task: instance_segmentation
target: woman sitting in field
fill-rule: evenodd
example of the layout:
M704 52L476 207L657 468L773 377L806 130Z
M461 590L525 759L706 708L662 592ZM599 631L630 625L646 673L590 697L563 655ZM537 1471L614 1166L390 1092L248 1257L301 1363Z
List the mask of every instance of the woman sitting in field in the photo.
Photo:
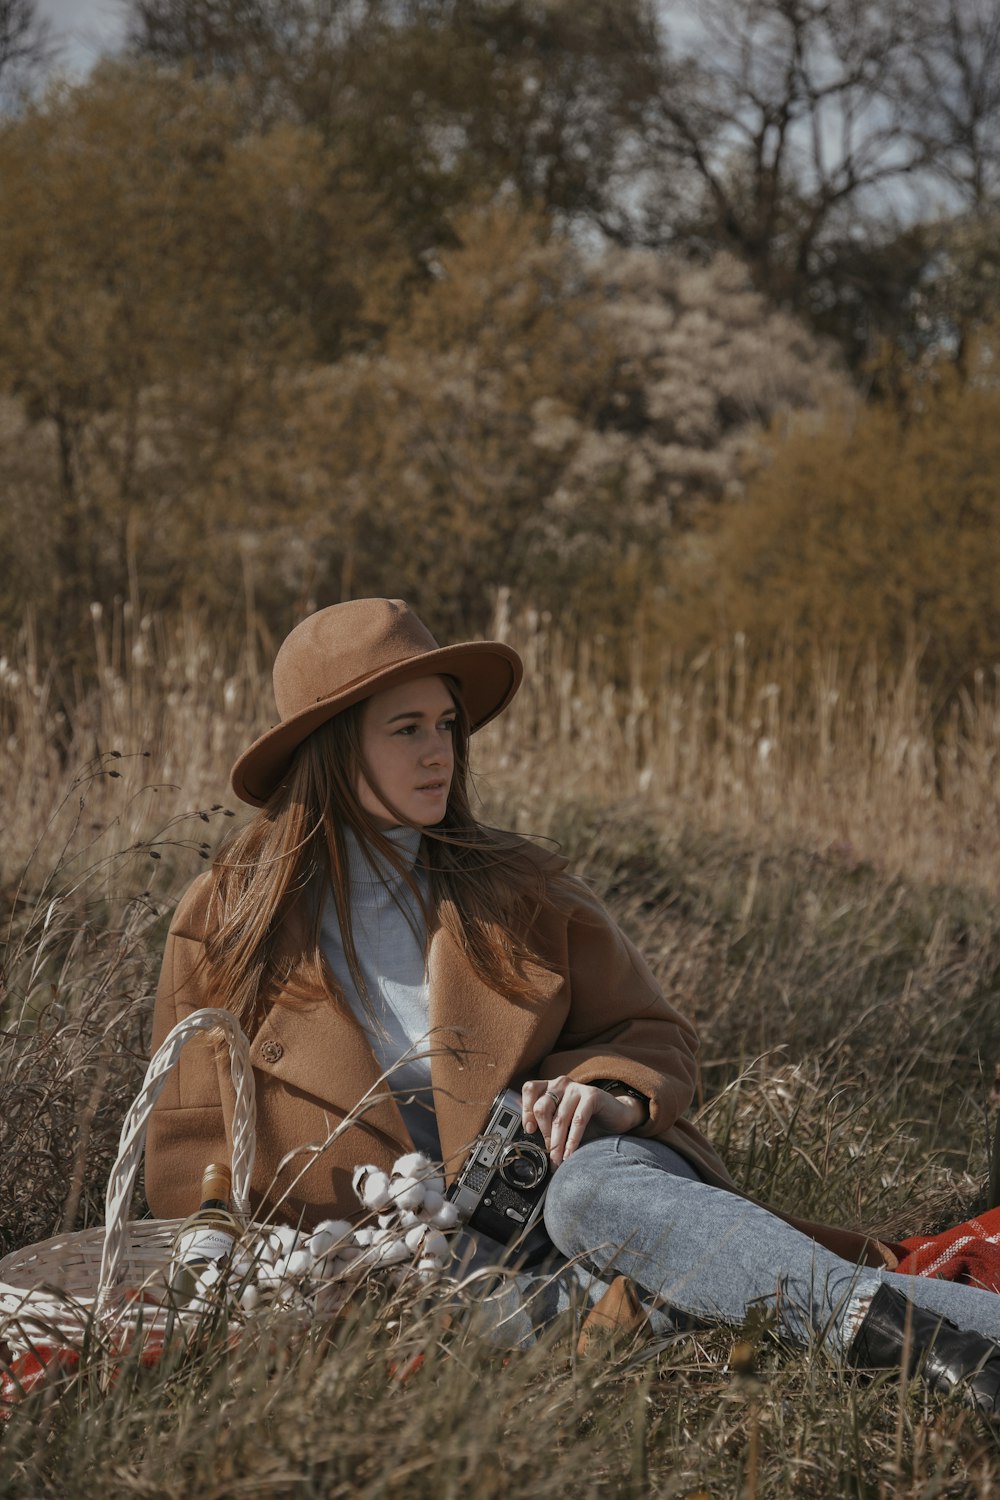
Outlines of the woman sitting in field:
M442 648L401 601L361 600L319 611L293 630L278 653L273 676L280 721L243 754L232 771L235 792L260 810L185 894L170 928L157 1000L154 1045L189 1011L207 1005L232 1009L249 1035L257 1088L257 1151L253 1187L258 1201L303 1224L356 1214L351 1174L362 1161L384 1168L416 1146L455 1175L503 1086L520 1091L524 1129L541 1131L555 1169L546 1198L545 1226L564 1262L549 1284L595 1298L616 1273L630 1277L658 1328L712 1321L740 1325L752 1307L770 1308L786 1337L801 1344L813 1336L861 1367L898 1368L905 1347L932 1389L955 1389L992 1416L1000 1407L1000 1297L964 1285L912 1278L893 1286L874 1244L843 1231L786 1220L743 1196L704 1136L685 1117L695 1090L697 1041L692 1024L665 1001L643 960L588 889L565 873L564 862L524 839L485 827L472 814L467 791L469 735L507 707L521 681L521 660L503 643L478 642ZM228 1157L233 1098L227 1063L206 1043L188 1046L153 1115L147 1147L147 1193L156 1215L187 1214L206 1163ZM326 1139L369 1092L372 1100L327 1149L311 1157L301 1149Z

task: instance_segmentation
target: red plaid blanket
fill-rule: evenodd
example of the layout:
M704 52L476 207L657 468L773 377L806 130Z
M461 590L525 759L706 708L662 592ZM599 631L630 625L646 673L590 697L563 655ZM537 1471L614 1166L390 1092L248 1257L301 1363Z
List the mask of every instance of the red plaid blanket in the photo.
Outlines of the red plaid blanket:
M900 1242L883 1242L899 1262L892 1269L898 1274L932 1277L959 1282L1000 1293L1000 1208L994 1208L970 1220L934 1236L915 1236Z

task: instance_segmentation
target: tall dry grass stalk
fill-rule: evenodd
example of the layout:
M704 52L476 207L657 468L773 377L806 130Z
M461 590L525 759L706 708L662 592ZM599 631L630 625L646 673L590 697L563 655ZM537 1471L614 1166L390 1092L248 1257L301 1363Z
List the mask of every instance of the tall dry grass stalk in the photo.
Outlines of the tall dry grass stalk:
M685 666L638 628L628 681L620 682L601 642L528 612L515 615L501 598L493 631L523 652L525 683L513 708L476 738L484 816L506 817L527 830L550 833L556 807L631 804L666 824L693 819L703 826L840 851L844 858L870 861L886 872L996 888L1000 851L1000 676L976 678L975 691L958 697L942 719L919 677L917 653L896 667L841 659L834 645L815 655L807 670L787 656L751 669L742 638ZM109 619L94 606L96 682L62 681L58 663L39 662L30 631L0 662L0 796L3 805L0 886L10 884L63 799L77 797L81 769L90 767L86 798L89 824L115 823L118 848L148 837L173 819L227 798L227 769L239 750L274 719L267 667L271 651L252 616L239 644L225 643L196 615L151 620L128 606ZM102 756L115 749L146 763L127 762L127 800Z
M528 613L512 618L501 602L496 629L524 655L527 675L515 709L484 733L479 760L487 793L494 788L523 826L544 829L553 787L563 802L594 804L630 801L666 823L677 820L754 836L763 842L835 849L847 860L869 860L889 875L904 871L918 879L966 882L995 891L1000 867L1000 667L991 680L979 673L973 695L961 694L942 719L920 678L918 651L896 666L882 665L874 651L863 661L845 661L833 643L804 665L788 654L751 668L742 636L684 666L659 642L638 631L627 683L616 681L614 664L599 642Z

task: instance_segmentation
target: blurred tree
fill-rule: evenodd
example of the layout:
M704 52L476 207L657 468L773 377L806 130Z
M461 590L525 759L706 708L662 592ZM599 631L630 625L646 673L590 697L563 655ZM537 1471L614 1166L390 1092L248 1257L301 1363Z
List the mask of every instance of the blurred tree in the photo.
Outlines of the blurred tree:
M649 251L621 250L606 254L595 269L614 360L590 410L574 413L549 398L537 404L535 443L563 456L558 478L541 500L530 534L537 588L551 607L570 601L586 615L620 614L624 600L661 595L670 556L702 513L741 496L747 471L758 461L765 430L786 412L852 405L852 389L834 352L792 315L775 309L753 287L745 265L725 253L702 267Z
M191 57L200 69L250 77L262 110L289 110L339 142L358 171L384 189L411 250L428 257L451 242L450 218L462 205L501 188L555 215L563 225L619 243L709 258L723 248L747 262L757 288L835 335L858 365L887 337L920 342L919 291L936 270L938 240L923 224L994 195L999 134L998 12L992 0L873 0L702 0L683 11L646 0L396 0L125 0L133 48L167 62Z
M996 379L996 332L979 342L967 381L947 363L910 386L906 408L887 403L859 407L851 416L796 421L785 438L776 435L771 462L759 470L745 500L719 510L673 559L671 636L690 651L737 629L746 633L752 649L764 654L786 640L799 647L834 641L862 652L872 642L900 657L914 641L923 646L922 670L945 699L980 669L992 670L1000 659L1000 614L996 586L1000 565L1000 386Z
M461 246L442 253L437 277L390 331L384 348L303 372L288 388L278 428L261 421L230 449L228 484L243 495L291 495L299 534L254 543L277 559L259 571L271 575L313 559L308 596L321 603L354 593L406 592L453 634L486 626L497 586L510 585L520 597L607 628L634 611L637 592L661 585L667 556L699 508L740 490L744 466L775 413L845 399L850 387L831 356L793 317L772 310L731 257L701 269L638 250L587 259L540 214L527 214L513 202L469 211L455 222Z
M265 57L273 70L282 39L281 8L271 0L124 0L128 44L134 52L159 62L192 64L200 77L217 72L231 78L262 70ZM288 10L292 26L296 20L297 0L289 0Z
M494 191L514 192L526 207L538 205L568 221L594 223L620 189L626 143L612 105L630 87L630 19L645 0L578 0L572 7L539 0L367 0L361 7L350 0L126 0L129 39L134 50L162 62L193 61L197 69L249 77L262 110L284 110L314 125L346 151L355 168L385 193L411 246L428 255L451 243L450 214Z
M572 246L539 214L526 214L513 204L469 210L455 222L462 246L442 252L436 278L389 331L384 348L301 370L286 386L278 421L259 425L230 449L225 483L265 511L268 496L284 495L298 518L296 538L261 532L252 543L257 574L273 573L272 556L292 593L291 571L297 570L315 604L366 593L406 594L450 634L486 626L496 588L512 579L532 587L528 533L541 498L565 460L534 445L536 402L547 396L585 412L608 377L613 353L596 292Z
M954 345L957 367L964 372L984 330L1000 318L1000 203L999 199L992 204L984 203L946 222L939 228L934 272L923 289L919 312L935 336L935 343Z
M126 588L128 558L142 532L157 538L161 588L174 589L208 528L237 522L239 512L204 517L194 498L247 404L259 403L281 369L307 358L330 359L372 335L405 272L370 195L360 189L315 132L283 123L262 134L247 131L238 89L184 77L108 66L84 88L61 88L0 130L0 169L5 211L0 221L0 391L17 397L28 417L51 433L54 483L46 524L53 534L51 620L71 638L85 602Z
M995 205L1000 195L1000 10L993 0L923 0L920 23L923 46L909 49L899 57L893 95L899 106L901 124L909 138L918 144L937 176L953 189L959 209L967 210Z
M993 0L929 0L923 12L929 43L903 62L897 90L903 126L920 145L945 188L947 209L925 235L930 250L928 266L914 297L915 322L940 344L953 349L959 369L964 369L969 348L978 330L1000 314L998 249L1000 226L1000 10Z
M0 0L0 115L11 112L23 98L25 89L48 67L56 54L50 26L38 13L36 0Z
M756 286L772 299L817 317L838 304L842 293L837 246L854 243L852 281L873 279L876 292L885 269L877 253L888 232L894 236L902 209L894 191L931 165L927 147L901 132L895 100L898 73L925 39L919 13L907 0L883 0L861 7L851 0L699 0L686 32L649 14L647 29L663 35L644 49L650 76L618 105L630 117L652 187L635 212L623 214L607 229L628 242L731 250L748 264ZM867 352L870 330L849 330ZM875 251L871 268L863 263L868 247ZM827 325L849 331L827 316Z
M706 255L725 245L749 265L755 284L773 300L793 307L839 340L855 366L870 361L884 339L925 350L930 329L922 308L927 288L942 267L940 219L992 211L995 205L1000 135L1000 14L992 0L881 0L863 7L850 0L700 0L680 25L672 10L651 10L632 54L648 58L647 76L618 103L621 115L631 119L648 190L605 228L624 242L698 249Z

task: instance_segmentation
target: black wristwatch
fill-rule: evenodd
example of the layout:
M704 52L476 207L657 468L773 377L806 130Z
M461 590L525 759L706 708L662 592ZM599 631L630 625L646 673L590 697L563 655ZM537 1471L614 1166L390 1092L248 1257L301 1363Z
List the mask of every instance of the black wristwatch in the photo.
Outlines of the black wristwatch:
M596 1079L591 1081L591 1086L596 1087L606 1092L614 1094L625 1094L639 1101L645 1108L645 1118L647 1122L650 1116L649 1097L630 1085L614 1079Z

